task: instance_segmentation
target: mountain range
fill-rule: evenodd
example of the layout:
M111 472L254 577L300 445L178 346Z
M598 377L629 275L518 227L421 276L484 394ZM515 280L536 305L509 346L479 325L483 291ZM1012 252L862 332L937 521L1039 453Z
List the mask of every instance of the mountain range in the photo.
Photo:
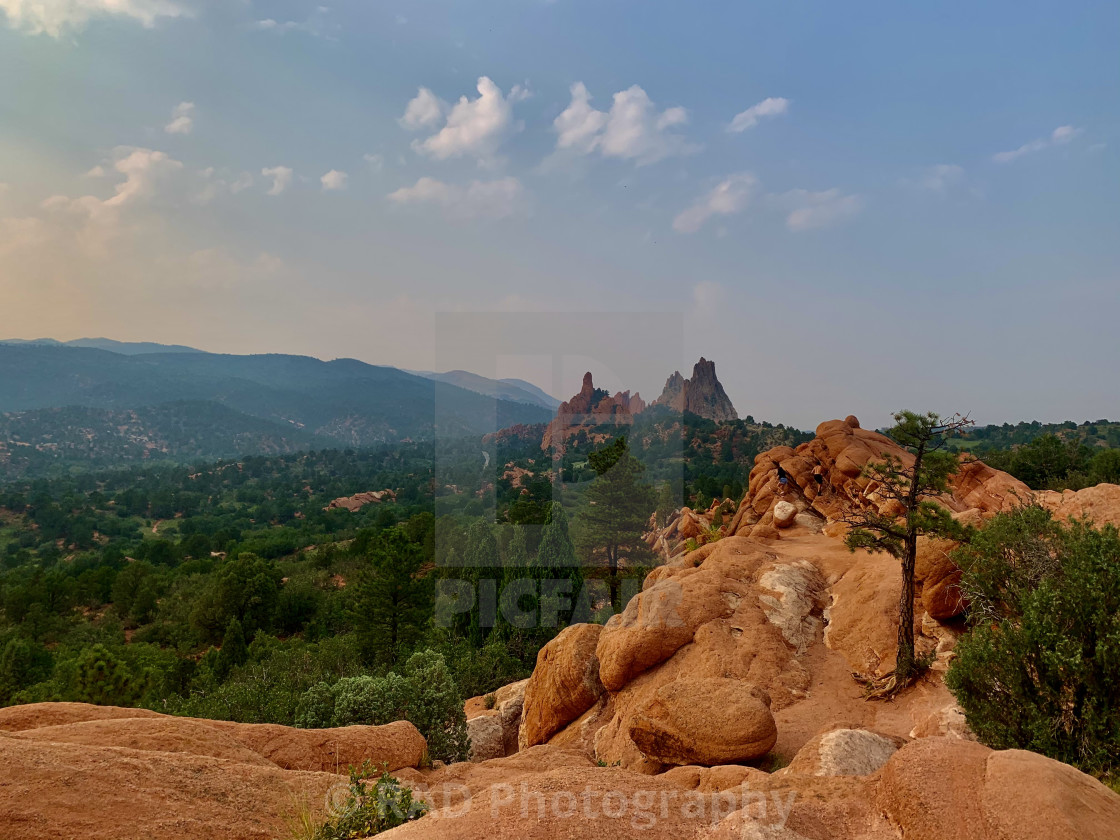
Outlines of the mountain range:
M187 350L132 353L47 342L0 343L0 456L0 476L42 471L47 463L87 462L91 453L107 463L159 457L177 460L321 447L360 446L444 437L479 436L515 424L548 422L553 411L532 402L489 396L454 384L351 359L326 362L308 357L276 354L235 356Z

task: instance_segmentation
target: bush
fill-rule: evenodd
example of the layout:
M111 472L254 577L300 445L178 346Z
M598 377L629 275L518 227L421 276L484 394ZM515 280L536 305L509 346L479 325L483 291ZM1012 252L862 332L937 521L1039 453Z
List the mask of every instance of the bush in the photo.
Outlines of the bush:
M124 662L102 645L98 644L83 651L77 659L72 691L72 696L75 701L95 704L128 706L137 700L142 692L142 688L132 676Z
M302 696L296 718L298 725L313 728L354 725L382 725L399 720L411 721L427 740L429 758L450 761L467 759L470 747L463 707L463 699L443 657L434 651L425 650L412 655L406 663L403 675L390 673L383 677L361 676L344 678L329 686L322 682L309 688Z
M981 741L995 748L1021 748L1036 751L1099 775L1120 767L1120 622L1120 535L1112 526L1097 530L1080 521L1062 527L1036 506L995 517L955 558L963 571L962 589L970 600L971 632L960 640L947 682Z
M368 837L401 825L424 815L428 809L424 803L413 799L411 789L403 786L384 769L372 788L365 780L371 775L371 766L369 762L359 769L351 767L349 773L350 778L346 800L339 809L341 813L321 826L314 836L316 840L347 840L351 838Z

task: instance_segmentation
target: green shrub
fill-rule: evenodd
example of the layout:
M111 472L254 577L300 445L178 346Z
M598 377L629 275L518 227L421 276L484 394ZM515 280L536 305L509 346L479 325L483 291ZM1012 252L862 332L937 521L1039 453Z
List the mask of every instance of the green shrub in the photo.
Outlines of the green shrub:
M329 820L319 828L315 835L315 840L345 840L371 836L419 818L427 812L428 808L423 802L413 799L411 789L403 786L383 769L376 783L371 786L366 782L372 772L369 761L359 769L351 767L349 773L350 778L346 798L339 809L339 815Z
M970 601L971 631L959 641L947 681L980 740L995 748L1021 748L1036 751L1100 775L1120 766L1120 626L1120 535L1112 526L1097 530L1082 522L1061 526L1039 507L1030 507L996 517L955 556L963 571L962 588Z
M299 725L311 728L354 725L381 725L400 720L411 721L427 740L429 757L450 762L466 759L470 747L461 695L443 657L434 651L426 650L412 655L406 663L403 676L392 672L383 677L361 676L344 678L329 686L323 683L312 686L301 697L296 718Z
M124 662L102 645L95 645L78 656L73 684L72 696L75 701L104 705L130 705L139 698L143 687L136 683Z

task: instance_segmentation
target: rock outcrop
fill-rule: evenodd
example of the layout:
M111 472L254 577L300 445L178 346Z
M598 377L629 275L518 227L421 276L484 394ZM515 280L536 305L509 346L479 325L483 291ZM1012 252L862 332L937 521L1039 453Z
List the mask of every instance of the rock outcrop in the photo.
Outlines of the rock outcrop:
M568 439L581 431L588 431L604 425L629 426L633 421L633 416L645 409L646 405L638 393L631 395L629 391L619 392L612 396L607 391L594 387L592 373L586 372L580 392L560 405L553 420L546 427L541 443L542 450L561 454Z
M919 840L1077 840L1115 837L1120 826L1120 797L1098 781L1072 767L1037 754L1019 750L994 751L974 742L951 738L926 738L910 743L893 755L884 767L879 793L881 807L904 837Z
M715 499L711 504L707 511L695 511L686 505L668 516L665 526L658 529L655 515L650 518L649 531L642 537L652 551L665 561L669 560L687 550L689 545L700 546L726 535L727 531L726 526L715 527L717 521L734 511L735 503L729 499Z
M519 750L518 737L521 726L526 690L529 680L525 679L501 687L493 693L469 699L465 704L464 710L472 746L471 761L481 761L509 756Z
M46 703L0 709L0 834L7 840L79 837L91 840L176 840L181 837L270 839L286 834L285 819L295 820L303 811L314 825L326 819L331 794L345 788L345 768L368 761L413 774L427 752L424 739L410 722L316 730L174 717L141 710L68 703Z
M426 754L426 742L414 725L402 720L382 726L354 726L320 729L301 729L270 724L250 724L164 715L146 710L97 706L81 703L44 703L0 709L0 729L29 740L45 740L77 744L117 743L122 740L133 748L195 753L220 757L214 750L229 750L234 743L281 769L331 771L369 760L393 770L418 766Z
M378 504L384 501L396 501L395 491L388 489L378 491L361 492L351 496L337 498L332 501L323 509L327 510L336 509L344 509L352 512L356 512L371 504Z
M737 413L716 375L714 363L701 357L694 367L691 378L685 379L677 370L667 380L662 393L651 405L662 405L679 412L689 412L717 422L722 422L739 419Z
M566 628L542 648L538 655L535 669L525 688L524 707L518 741L521 750L544 743L557 732L582 715L596 703L605 691L599 675L600 670L596 650L602 626L589 624L578 624Z
M776 742L777 732L768 695L753 685L734 679L709 678L696 680L680 679L661 686L654 695L651 702L630 719L628 731L631 739L645 756L666 765L720 765L751 761L766 755Z
M1072 518L1092 520L1098 527L1109 524L1120 528L1120 485L1103 483L1077 491L1068 490L1060 492L1052 491L1042 491L1037 493L1035 497L1039 504L1051 511L1056 519L1063 521Z
M801 512L808 512L822 519L839 519L853 510L872 508L885 515L900 514L897 501L880 497L876 483L862 473L867 462L881 461L890 456L909 466L914 456L884 435L861 428L857 419L851 415L847 419L828 421L817 426L814 440L796 447L779 446L758 455L749 477L749 490L729 526L728 533L742 535L755 532L756 527L771 537L778 503L792 504ZM962 457L962 463L952 481L951 492L937 499L957 516L985 517L1030 501L1034 495L1026 485L1009 475L989 467L981 462Z
M914 456L884 435L861 428L856 417L820 423L814 439L795 448L780 445L757 456L749 478L749 490L726 529L727 533L773 540L800 522L812 528L827 528L836 536L843 535L842 517L857 510L872 509L883 515L896 516L902 512L899 502L881 495L877 483L864 474L866 464L891 457L908 466ZM973 523L1032 500L1035 496L1026 485L1007 474L963 456L949 491L936 500L964 522ZM916 574L924 607L931 617L944 621L962 613L967 605L960 587L960 572L949 557L953 542L922 540Z

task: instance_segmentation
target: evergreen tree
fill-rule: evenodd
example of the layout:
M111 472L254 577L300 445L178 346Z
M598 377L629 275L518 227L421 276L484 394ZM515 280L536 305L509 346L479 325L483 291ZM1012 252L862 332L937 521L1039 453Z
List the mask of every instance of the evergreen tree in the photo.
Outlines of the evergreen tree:
M916 674L914 611L915 570L918 536L959 537L962 530L948 509L932 500L949 489L950 478L956 473L959 462L957 456L943 448L951 436L970 425L971 421L958 415L944 421L935 413L919 414L908 410L894 414L895 424L885 433L913 455L908 464L889 453L883 462L867 462L862 473L877 485L876 493L883 499L896 505L900 513L881 513L877 507L870 507L853 512L843 519L851 527L845 541L850 550L863 549L888 553L901 561L903 583L900 601L895 671L873 696L889 696L904 687Z
M583 570L578 558L570 535L567 515L561 502L552 502L549 508L548 517L542 535L536 563L542 580L562 582L559 589L550 596L547 590L548 584L542 584L541 603L552 597L565 598L574 605L582 589L584 580ZM546 607L542 611L542 625L545 625L552 611ZM561 619L562 624L571 623L566 620L573 612L569 608ZM551 636L556 628L545 626Z
M423 632L432 608L430 582L420 575L424 559L421 546L411 540L401 527L394 527L381 533L370 546L366 564L359 578L352 615L361 654L366 661L391 665L396 664L402 651L411 647Z
M645 468L630 452L626 437L620 436L609 445L589 454L588 461L597 474L587 491L587 504L580 514L582 546L593 560L601 560L607 568L611 601L616 608L620 608L619 599L620 570L624 564L634 566L652 556L642 539L656 505L656 494L652 487L641 479Z
M241 623L235 617L228 625L215 661L214 671L219 680L224 681L234 667L244 664L248 657L248 648Z
M97 644L83 651L76 664L73 691L73 696L76 701L102 705L130 705L137 699L138 689L126 665L103 645Z
M45 671L49 670L49 657L41 645L34 644L20 637L12 637L0 653L0 705L6 705L14 701L16 693L32 684L37 676L42 676Z

